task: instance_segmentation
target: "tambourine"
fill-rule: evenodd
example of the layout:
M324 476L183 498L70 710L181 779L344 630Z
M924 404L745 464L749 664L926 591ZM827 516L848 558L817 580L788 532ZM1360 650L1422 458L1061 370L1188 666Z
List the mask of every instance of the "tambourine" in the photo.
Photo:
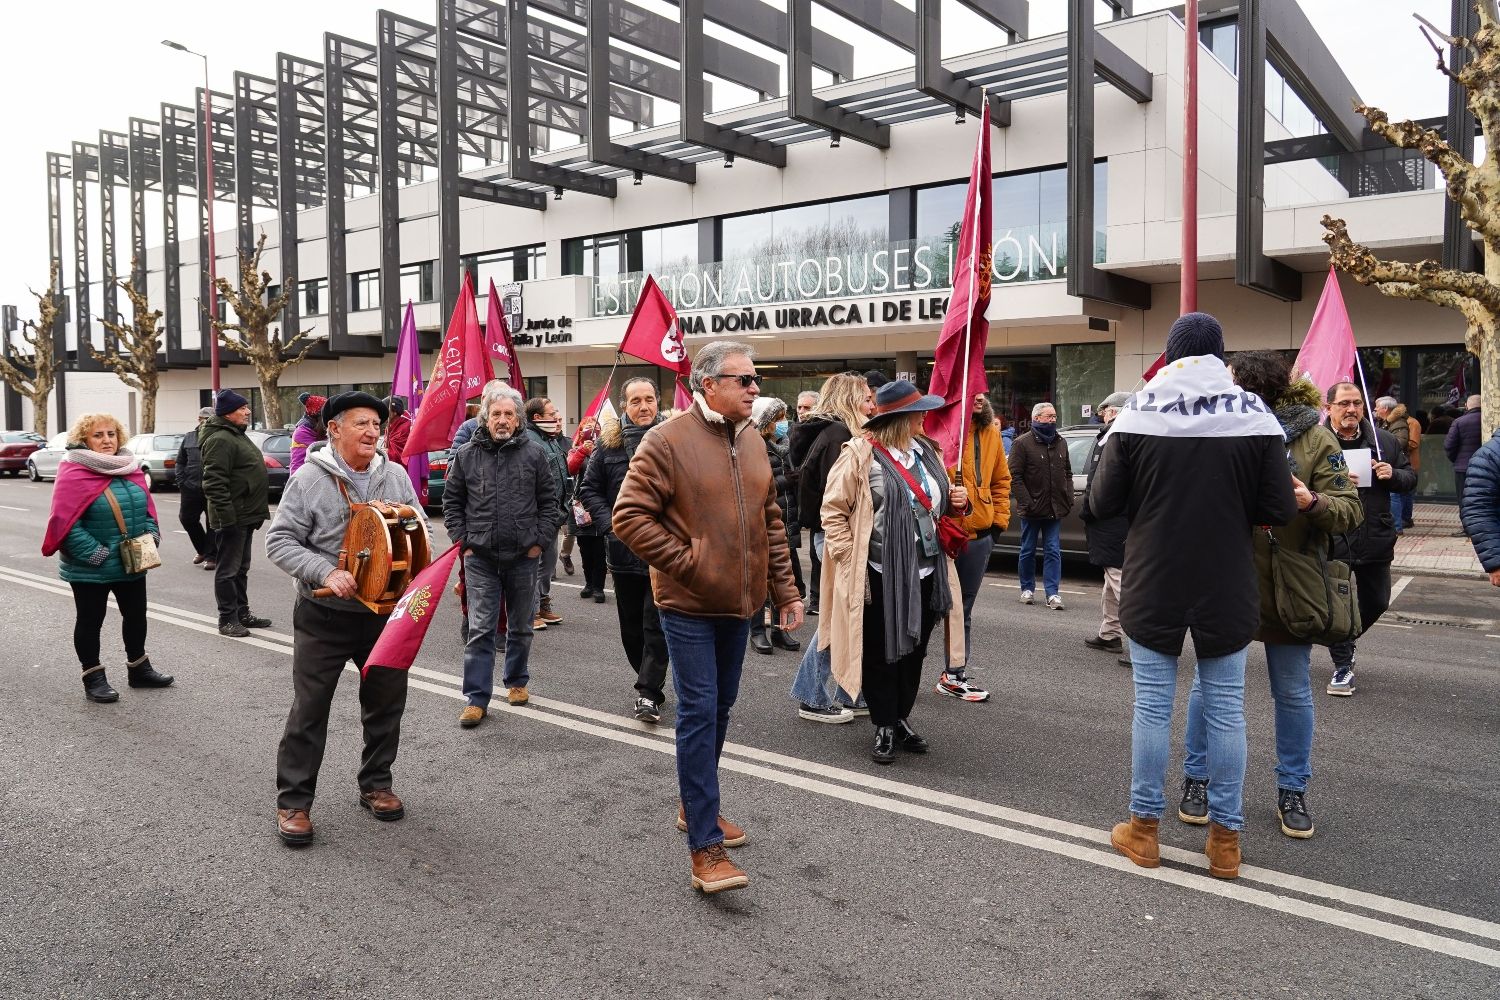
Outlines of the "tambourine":
M430 564L431 556L427 533L421 515L410 506L374 502L350 504L350 515L339 554L338 568L354 575L357 588L354 597L375 613L384 615L392 612L411 580ZM323 587L313 591L314 598L336 597L331 588Z

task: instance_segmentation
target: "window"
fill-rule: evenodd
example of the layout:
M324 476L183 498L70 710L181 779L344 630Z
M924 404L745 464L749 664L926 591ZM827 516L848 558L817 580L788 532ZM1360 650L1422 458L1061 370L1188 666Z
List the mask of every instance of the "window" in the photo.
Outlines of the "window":
M640 266L631 269L658 274L672 270L681 270L696 267L698 263L698 223L685 224L644 230L639 233L640 249Z
M1115 358L1113 342L1057 345L1053 349L1055 390L1054 405L1058 415L1058 425L1063 427L1091 422L1100 401L1115 391ZM1089 416L1084 416L1084 407L1089 407Z
M400 273L400 294L401 302L428 302L436 300L434 280L435 261L425 261L403 266Z
M879 194L870 196L779 209L724 219L721 224L722 240L721 259L774 258L780 260L793 260L851 253L886 244L889 240L889 195Z
M546 254L543 244L489 252L464 258L462 264L464 270L471 274L474 280L476 295L487 295L489 282L493 280L497 286L546 276Z
M1237 51L1238 38L1237 23L1233 20L1200 25L1199 34L1202 44L1233 74L1238 74Z
M355 273L350 276L350 311L357 311L378 309L380 305L379 270Z
M299 282L303 297L303 303L302 314L307 316L322 315L326 312L327 278L321 278Z
M630 270L627 263L627 233L613 233L569 240L564 243L564 255L567 266L565 273L600 278L611 278Z

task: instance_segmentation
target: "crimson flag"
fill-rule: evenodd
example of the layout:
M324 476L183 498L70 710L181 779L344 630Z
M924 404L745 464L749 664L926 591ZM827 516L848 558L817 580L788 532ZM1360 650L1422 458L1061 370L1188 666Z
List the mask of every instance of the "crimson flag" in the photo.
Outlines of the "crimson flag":
M361 672L363 678L371 666L382 666L402 670L408 669L416 657L439 604L460 553L461 543L454 543L411 581L389 617Z
M1166 353L1164 352L1146 369L1141 378L1142 383L1150 381L1166 364Z
M607 379L605 384L592 400L584 412L580 421L580 425L589 419L600 417L602 411L608 406L609 396L612 386L612 376Z
M431 377L420 408L415 416L406 447L408 451L426 452L444 450L451 445L455 433L465 416L465 402L481 394L485 384L495 376L480 328L472 285L466 275L454 313L450 319L443 343L434 361Z
M984 102L956 253L956 263L952 270L953 289L936 349L929 393L944 397L944 406L929 412L925 420L926 433L942 447L945 466L958 467L962 453L964 428L972 411L974 393L988 391L984 365L989 329L986 315L991 295L992 259L992 191L989 104Z
M690 372L690 364L682 333L673 307L652 276L648 274L618 351L646 362L670 369L684 377Z
M503 311L501 298L497 293L494 281L490 279L488 291L488 304L485 334L490 356L506 364L509 384L525 394L525 384L509 326Z

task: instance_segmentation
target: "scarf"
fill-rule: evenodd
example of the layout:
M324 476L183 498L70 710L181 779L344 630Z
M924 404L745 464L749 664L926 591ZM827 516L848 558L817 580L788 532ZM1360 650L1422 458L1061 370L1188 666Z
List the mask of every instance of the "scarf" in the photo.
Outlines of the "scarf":
M627 420L622 427L623 447L628 460L633 458L639 445L647 432L661 422L661 418L659 414L650 424L642 426Z
M1033 423L1031 426L1031 431L1036 439L1044 446L1048 446L1057 438L1057 427L1055 423Z
M90 505L102 495L115 478L131 481L145 493L149 514L159 523L153 499L139 460L125 448L112 455L106 455L83 448L72 448L67 451L60 462L42 548L42 555L50 556L58 550L72 528Z
M916 515L911 504L918 503L893 459L889 458L879 449L872 449L872 460L880 462L885 486L882 510L882 565L884 643L886 662L893 662L914 651L920 637L921 615ZM934 570L931 608L945 615L951 608L951 592L948 584L946 555L939 549ZM936 458L925 447L916 459L925 465L927 474L940 484L947 482L946 472L935 466ZM939 499L933 504L932 517L940 518L945 500L939 489Z
M1282 436L1282 428L1268 404L1258 396L1234 384L1223 361L1212 355L1184 358L1166 365L1141 390L1130 397L1105 433L1106 438L1116 433L1142 434L1147 436L1209 438L1215 437Z

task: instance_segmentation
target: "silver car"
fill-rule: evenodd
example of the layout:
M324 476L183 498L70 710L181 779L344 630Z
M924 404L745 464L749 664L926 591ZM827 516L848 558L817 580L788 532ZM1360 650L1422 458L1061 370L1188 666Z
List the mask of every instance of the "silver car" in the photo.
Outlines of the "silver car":
M33 482L56 478L59 464L66 450L68 435L66 431L52 437L45 446L28 456L26 468L28 478Z
M184 434L142 433L132 438L126 446L136 458L140 459L142 471L146 476L152 490L174 485L176 480L176 459Z

